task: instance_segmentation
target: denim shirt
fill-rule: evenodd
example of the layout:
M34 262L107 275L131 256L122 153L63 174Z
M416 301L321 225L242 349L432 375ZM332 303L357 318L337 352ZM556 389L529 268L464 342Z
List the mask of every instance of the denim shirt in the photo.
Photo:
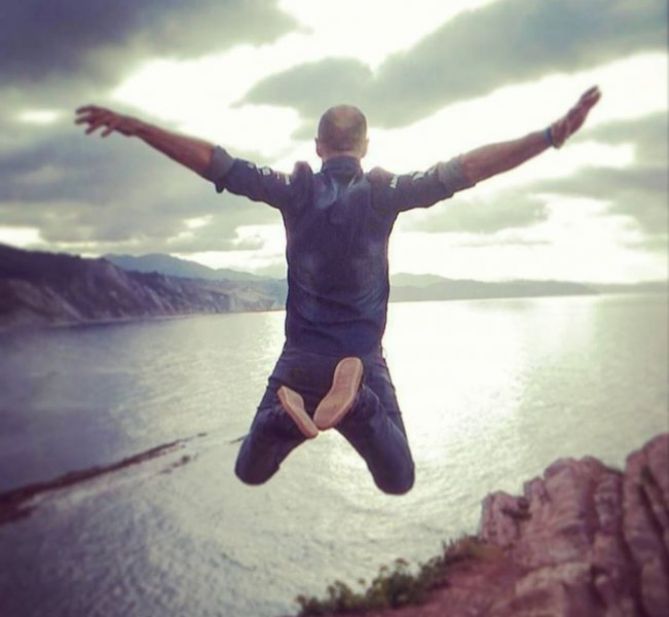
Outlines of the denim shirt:
M284 174L231 156L222 148L216 146L206 177L213 182L218 193L224 190L269 204L281 212L286 232L286 255L288 267L288 288L285 329L287 345L306 351L335 356L364 355L378 349L385 329L389 291L388 240L398 213L417 207L428 207L471 185L463 175L459 157L436 165L425 172L396 175L379 168L364 173L357 158L348 156L330 157L316 174L307 163L297 163L291 174Z

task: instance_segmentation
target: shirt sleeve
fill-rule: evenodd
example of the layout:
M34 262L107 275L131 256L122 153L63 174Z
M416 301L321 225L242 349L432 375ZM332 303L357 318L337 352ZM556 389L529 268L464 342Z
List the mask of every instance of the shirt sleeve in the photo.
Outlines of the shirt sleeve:
M210 165L204 177L214 183L216 191L220 193L226 190L234 194L245 196L254 201L261 201L279 209L284 209L290 204L294 197L294 180L295 173L291 175L275 171L268 167L257 167L254 163L238 158L234 158L223 148L215 146Z
M378 190L376 191L378 206L383 209L397 213L420 207L429 207L440 201L451 197L457 192L474 186L464 175L460 157L456 157L448 161L438 163L426 171L399 175L395 175L381 170L373 170Z

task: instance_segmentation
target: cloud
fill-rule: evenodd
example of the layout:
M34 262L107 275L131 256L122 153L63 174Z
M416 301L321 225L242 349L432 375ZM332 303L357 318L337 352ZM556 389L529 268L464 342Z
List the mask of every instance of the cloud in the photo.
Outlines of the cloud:
M525 186L522 193L518 189L505 191L487 199L457 196L428 210L408 214L399 220L401 230L439 233L443 232L473 234L471 241L485 245L507 243L506 230L515 229L513 244L531 244L531 238L523 239L523 229L550 219L550 211L545 203L546 195L551 195L553 203L559 202L559 197L585 197L610 202L602 216L618 215L630 219L629 232L636 232L620 240L629 248L659 252L667 252L667 194L669 181L667 145L668 118L663 112L636 119L612 122L593 128L586 128L574 138L574 142L598 141L613 145L630 144L635 147L635 159L633 164L626 168L601 166L585 168L570 176L554 179L547 179Z
M177 0L115 0L89 0L82 2L67 0L8 0L0 5L0 41L3 52L0 58L0 78L17 82L32 82L57 75L87 74L94 82L105 77L127 70L125 65L115 65L110 61L154 55L173 57L187 57L226 48L241 42L252 43L266 42L295 27L294 20L279 10L273 0L203 0L195 5Z
M661 163L666 163L669 157L668 149L667 134L669 123L666 111L629 120L612 122L591 129L586 125L580 133L574 136L573 142L584 141L592 139L614 144L633 143L636 147L636 153L637 161L644 164Z
M263 239L239 236L245 225L281 225L276 210L226 193L217 196L211 185L139 142L114 135L105 140L85 137L69 116L45 125L18 122L15 116L28 109L70 109L89 101L118 108L110 98L113 88L144 61L154 58L194 58L243 43L252 45L271 41L299 26L271 0L203 0L195 5L174 0L135 2L11 0L0 4L0 101L0 219L3 227L39 228L42 249L93 252L168 252L185 254L230 250L226 257L246 263L245 252L259 249L255 266L274 268L275 249L270 260ZM452 102L484 95L506 84L532 81L555 71L579 71L650 49L666 49L666 5L657 1L625 2L621 0L501 0L482 9L458 15L408 50L390 56L376 71L352 57L330 57L318 62L307 62L258 82L240 103L269 103L298 109L303 123L293 137L312 137L319 114L328 106L345 101L362 106L375 127L398 127L412 123ZM624 169L590 168L567 178L549 180L485 199L473 193L400 218L399 229L449 233L449 240L485 245L540 243L527 229L550 216L539 194L593 197L611 202L605 214L626 215L632 230L628 242L646 250L666 251L666 114L584 130L576 139L635 145L636 163ZM143 112L129 111L170 130L180 129ZM255 152L238 152L234 153L262 164L272 162ZM194 218L205 222L200 226L189 224ZM438 242L436 234L422 234Z
M235 230L241 223L264 223L275 220L271 209L228 194L216 195L212 186L135 140L128 140L116 135L103 140L84 137L82 128L73 126L71 112L77 106L92 101L106 105L113 86L139 63L152 57L187 58L223 50L239 43L258 44L271 41L296 27L295 19L280 11L275 0L207 0L194 4L171 0L73 2L69 0L12 0L0 4L0 98L4 102L0 118L0 219L4 225L39 229L44 248L79 247L83 250L102 245L107 250L131 246L141 250L168 250L172 244L202 250L239 248ZM29 109L60 109L69 110L55 122L41 125L18 121L19 114ZM187 220L212 213L206 226L190 230ZM263 160L252 153L240 153L256 160ZM146 112L142 119L154 121Z
M259 103L266 102L283 106L292 106L298 108L302 114L310 118L318 117L325 109L339 103L357 104L363 107L367 106L369 97L368 86L374 77L371 71L364 63L352 58L327 58L319 62L303 64L267 78L252 88L243 102Z
M656 244L651 237L667 234L667 194L669 180L667 142L668 121L666 113L657 113L639 119L611 123L592 129L586 130L577 138L581 141L593 139L613 144L630 143L635 146L636 156L634 164L626 168L615 168L601 167L584 170L570 177L543 182L534 188L547 192L596 198L611 202L607 213L627 216L634 220L652 244Z
M436 111L449 103L486 94L504 85L538 78L549 72L567 72L581 70L638 52L666 48L666 8L662 2L651 0L630 3L625 0L543 0L505 0L475 11L460 14L407 51L392 55L373 74L365 64L353 59L339 58L304 64L267 78L250 90L242 102L288 105L299 110L310 125L325 108L343 101L360 105L371 117L375 126L392 127L407 125Z
M548 212L543 201L535 196L509 191L494 199L488 200L474 198L464 199L457 196L434 206L428 210L409 213L399 219L401 230L438 233L449 232L464 232L476 234L493 234L499 231L512 228L526 227L547 220Z
M5 114L14 114L26 108L71 108L91 102L108 105L111 90L144 61L158 57L165 59L184 59L222 51L240 43L258 44L272 41L297 27L294 19L278 9L275 0L203 0L195 4L174 0L114 0L88 0L84 2L69 0L6 0L0 3L0 94Z
M212 184L150 149L138 140L114 135L104 139L83 136L80 129L59 126L46 128L41 140L36 139L38 131L30 131L24 142L8 151L0 152L0 218L4 226L31 227L38 228L45 245L64 245L86 250L97 243L112 251L134 246L137 252L163 250L171 250L174 243L181 250L223 250L235 246L236 228L243 224L260 224L278 221L276 212L270 208L230 194L216 195ZM190 229L186 221L211 214L209 222L201 228ZM257 160L252 154L243 154Z

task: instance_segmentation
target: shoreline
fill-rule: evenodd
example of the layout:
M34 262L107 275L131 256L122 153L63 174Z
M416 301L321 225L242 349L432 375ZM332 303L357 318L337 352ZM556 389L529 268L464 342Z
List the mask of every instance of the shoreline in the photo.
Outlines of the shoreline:
M285 311L285 307L277 307L253 310L208 312L197 312L117 317L107 317L96 319L47 323L2 324L0 320L0 336L4 334L39 331L97 326L132 324L146 322L166 321L196 317L264 313L272 313ZM541 299L554 298L586 298L614 296L661 296L666 297L666 290L627 290L585 293L560 294L522 295L481 296L441 299L407 299L391 300L388 304L414 304L469 301Z

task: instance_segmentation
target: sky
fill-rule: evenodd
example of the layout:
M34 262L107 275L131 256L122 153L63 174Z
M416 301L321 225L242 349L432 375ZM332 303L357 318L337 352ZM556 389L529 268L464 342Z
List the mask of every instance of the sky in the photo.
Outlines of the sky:
M479 146L515 138L544 128L567 111L590 85L599 85L603 95L583 129L560 150L551 150L508 173L495 177L430 208L400 215L390 245L390 271L484 280L549 279L601 282L632 282L667 278L667 131L668 93L667 4L662 0L342 0L117 0L3 0L0 9L0 242L26 248L87 255L167 253L209 265L277 276L285 274L285 237L280 217L275 209L226 193L216 194L212 184L149 148L136 138L87 136L73 123L75 107L93 103L223 146L235 156L289 172L298 159L320 169L313 142L319 115L332 104L349 103L360 106L368 117L370 145L364 169L381 166L395 173L419 171Z

